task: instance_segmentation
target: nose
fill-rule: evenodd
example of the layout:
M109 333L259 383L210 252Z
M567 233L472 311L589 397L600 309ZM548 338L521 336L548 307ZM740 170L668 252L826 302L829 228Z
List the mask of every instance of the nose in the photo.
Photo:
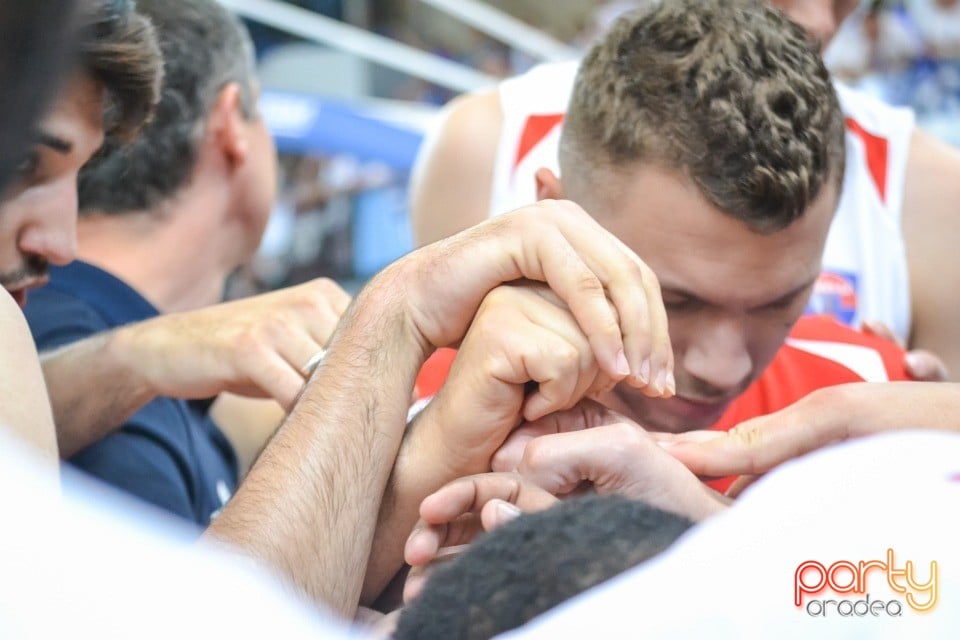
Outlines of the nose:
M78 198L75 180L61 180L44 188L43 192L36 194L29 204L28 223L18 236L18 247L23 253L37 255L56 265L64 265L75 259L77 248L76 228L78 212Z
M709 320L702 324L692 339L687 342L687 347L683 355L682 362L686 375L713 389L717 394L738 391L753 369L752 359L748 347L747 337L743 322L735 318Z

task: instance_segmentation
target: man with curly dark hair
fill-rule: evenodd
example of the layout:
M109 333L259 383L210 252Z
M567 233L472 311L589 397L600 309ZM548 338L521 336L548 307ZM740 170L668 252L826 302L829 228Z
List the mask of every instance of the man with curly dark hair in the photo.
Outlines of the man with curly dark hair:
M580 63L559 141L559 176L545 166L537 172L538 198L567 198L577 203L642 258L657 276L667 312L672 353L656 352L645 362L629 363L640 374L600 400L651 429L676 432L717 424L729 405L765 370L802 313L819 275L822 255L844 177L844 123L838 99L813 42L784 15L761 0L707 1L680 0L622 18ZM660 390L676 393L671 399L651 398ZM516 153L537 153L522 142ZM553 126L547 121L536 121L541 128Z
M616 25L583 61L560 146L562 178L544 169L538 175L543 200L569 198L641 258L644 286L661 293L663 303L630 310L651 323L653 331L631 321L624 344L656 344L647 356L625 355L631 374L619 381L598 377L587 339L576 329L570 311L547 292L532 286L499 288L487 295L459 349L446 383L422 412L395 469L392 499L400 507L392 530L405 534L416 521L416 506L432 490L458 476L516 468L515 447L556 427L550 407L575 408L577 430L603 423L581 400L587 396L652 431L677 432L709 427L719 421L767 367L801 313L820 270L821 255L836 206L844 169L843 122L837 99L815 47L797 26L759 0L676 0L648 13L632 14ZM370 565L383 567L391 537L382 532ZM669 343L654 340L669 325Z
M844 167L843 119L835 92L815 50L799 28L760 1L720 2L678 1L619 21L581 63L559 144L560 179L548 170L540 172L540 197L566 197L578 203L647 262L659 279L669 319L670 335L676 361L675 398L654 401L625 384L619 385L606 401L651 428L670 431L710 426L767 366L802 312L820 271L821 256L839 196ZM650 377L662 375L663 363L650 362Z

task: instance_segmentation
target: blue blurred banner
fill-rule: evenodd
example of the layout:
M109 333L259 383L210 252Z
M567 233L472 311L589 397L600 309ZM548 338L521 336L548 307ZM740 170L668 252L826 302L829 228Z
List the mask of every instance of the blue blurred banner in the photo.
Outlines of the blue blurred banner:
M302 94L269 90L262 93L260 104L262 114L281 152L330 155L343 154L352 156L363 162L379 161L403 174L410 171L423 136L418 132L366 115L362 108L344 102Z

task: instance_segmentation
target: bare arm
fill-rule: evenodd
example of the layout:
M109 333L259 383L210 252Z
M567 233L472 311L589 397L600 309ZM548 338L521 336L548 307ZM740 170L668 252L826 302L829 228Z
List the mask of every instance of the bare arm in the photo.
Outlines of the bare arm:
M418 518L418 509L422 500L450 480L490 470L492 456L522 420L534 420L576 404L585 394L613 385L611 379L601 373L593 358L588 340L564 305L540 286L530 284L497 288L486 297L459 348L458 356L443 388L407 432L382 507L361 602L371 603L402 565L403 543ZM651 282L645 295L656 313L663 313L658 293ZM665 331L654 340L665 347L670 343ZM529 384L537 385L536 391L528 393ZM650 395L660 394L648 386Z
M689 432L682 434L655 434L659 440L670 444L666 450L700 476L721 476L743 474L762 474L780 464L833 443L893 430L924 429L960 431L960 385L949 383L898 382L894 383L853 383L818 390L783 410L744 422L728 432Z
M37 447L45 457L52 461L57 461L57 445L53 419L34 343L22 313L14 301L5 290L0 290L0 351L3 355L0 370L0 428L5 428L12 431L25 441ZM51 468L56 474L56 465Z
M43 373L50 393L61 456L68 457L122 425L134 412L155 397L208 398L227 390L244 395L274 397L282 406L291 407L304 382L303 366L325 345L350 299L333 281L317 280L285 290L185 313L170 314L99 334L42 355Z
M387 478L402 436L409 397L417 370L426 356L426 345L413 333L403 313L384 313L385 309L400 309L404 301L394 273L362 292L346 315L343 328L331 342L329 354L294 409L226 508L208 529L207 536L236 545L267 561L292 579L300 590L349 617L359 601L359 577L365 573L373 530Z
M908 163L902 222L909 270L913 318L910 348L926 350L938 355L946 364L952 380L960 373L960 297L960 262L955 255L960 244L960 216L957 211L960 200L960 152L919 130L913 134Z
M428 138L419 154L411 180L411 215L416 246L422 246L440 240L479 223L487 218L494 167L502 122L502 117L498 93L493 91L459 97L444 109L440 127Z
M500 283L526 278L546 282L567 305L586 337L598 366L616 382L631 373L630 364L648 358L650 345L624 341L624 335L638 330L650 332L649 319L636 306L644 296L644 278L639 261L573 203L546 202L533 205L406 256L373 279L355 300L333 338L327 356L287 420L248 475L246 482L207 531L207 535L236 546L286 573L303 592L351 618L358 605L382 499L404 431L407 406L416 373L431 350L460 341L486 294ZM618 303L611 310L605 291ZM455 273L458 287L448 286Z

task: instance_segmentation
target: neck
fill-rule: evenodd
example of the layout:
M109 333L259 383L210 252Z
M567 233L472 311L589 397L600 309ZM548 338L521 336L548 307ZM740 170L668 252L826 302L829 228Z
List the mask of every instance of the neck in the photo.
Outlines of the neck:
M109 272L130 285L163 313L185 311L211 305L220 301L227 276L240 264L235 250L242 242L217 212L226 210L227 203L218 204L209 198L197 197L189 193L182 193L150 211L134 212L117 215L93 214L82 217L78 225L79 258Z

